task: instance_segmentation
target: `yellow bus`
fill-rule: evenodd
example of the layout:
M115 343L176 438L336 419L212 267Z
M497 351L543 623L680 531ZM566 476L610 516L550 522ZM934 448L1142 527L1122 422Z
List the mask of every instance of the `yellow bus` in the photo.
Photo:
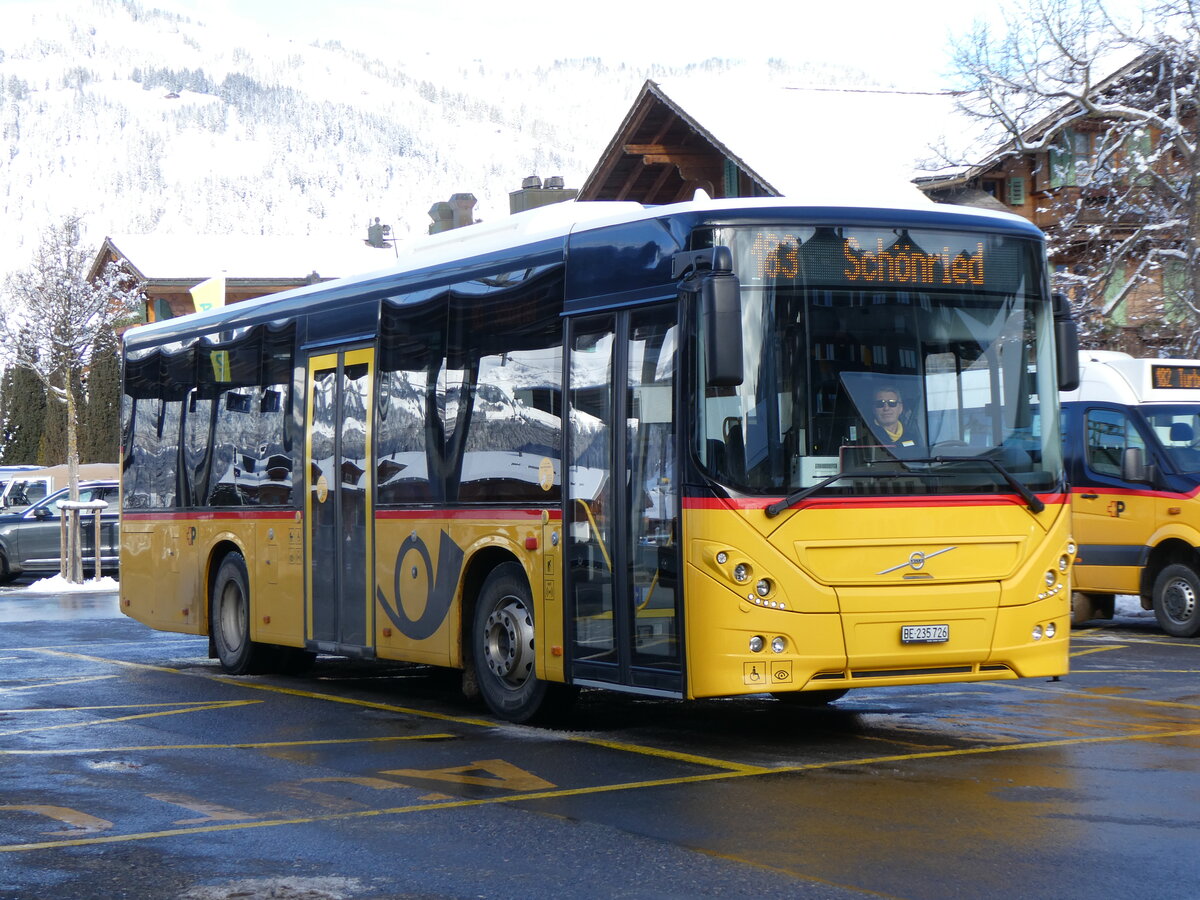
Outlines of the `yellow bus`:
M562 709L582 686L679 699L768 693L797 703L828 702L853 688L1054 676L1066 672L1072 542L1058 418L1058 389L1071 386L1078 360L1069 313L1049 296L1042 233L1015 216L933 205L903 209L806 207L779 200L725 200L652 207L626 203L567 203L415 241L390 269L135 328L124 336L121 603L123 612L155 628L209 636L211 653L230 674L289 669L324 654L452 667L500 718L523 722Z

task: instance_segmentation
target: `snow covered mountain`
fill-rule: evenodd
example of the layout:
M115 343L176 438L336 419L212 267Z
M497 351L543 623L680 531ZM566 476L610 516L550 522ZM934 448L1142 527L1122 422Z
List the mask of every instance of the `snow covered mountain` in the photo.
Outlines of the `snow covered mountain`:
M130 0L43 0L0 7L0 274L24 266L44 227L68 214L82 215L88 239L98 247L105 234L366 235L366 224L378 216L401 236L426 233L430 205L460 191L477 196L476 218L494 219L508 214L508 196L529 174L564 176L568 188L581 185L645 80L727 72L769 83L864 84L867 76L841 69L789 66L777 60L750 64L716 59L673 68L578 58L524 69L498 70L475 60L450 60L428 53L382 61L333 41L311 46L220 23L208 23Z

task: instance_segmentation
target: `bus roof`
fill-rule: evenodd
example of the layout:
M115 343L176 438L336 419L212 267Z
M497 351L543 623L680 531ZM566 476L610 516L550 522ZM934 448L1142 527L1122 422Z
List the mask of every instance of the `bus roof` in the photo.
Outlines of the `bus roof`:
M1131 405L1163 403L1200 402L1200 360L1168 359L1139 359L1125 353L1113 351L1080 351L1081 379L1079 389L1061 394L1062 402L1107 402Z
M152 345L205 330L225 330L291 315L296 300L355 296L376 291L385 294L425 272L448 266L453 273L519 255L528 266L563 260L570 235L610 227L668 218L690 219L695 224L776 217L820 224L905 225L909 227L964 228L1041 238L1042 232L1026 220L1005 212L924 202L919 195L912 205L887 207L815 205L801 204L787 198L736 198L720 200L703 199L662 206L613 201L568 201L417 239L398 247L398 258L387 268L264 296L222 308L139 326L125 333L126 346Z

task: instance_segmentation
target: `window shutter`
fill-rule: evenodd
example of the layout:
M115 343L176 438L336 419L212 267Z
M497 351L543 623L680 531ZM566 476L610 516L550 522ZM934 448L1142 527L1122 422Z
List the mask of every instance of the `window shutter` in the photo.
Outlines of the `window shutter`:
M1022 206L1025 202L1025 177L1009 177L1007 184L1007 201L1010 206Z

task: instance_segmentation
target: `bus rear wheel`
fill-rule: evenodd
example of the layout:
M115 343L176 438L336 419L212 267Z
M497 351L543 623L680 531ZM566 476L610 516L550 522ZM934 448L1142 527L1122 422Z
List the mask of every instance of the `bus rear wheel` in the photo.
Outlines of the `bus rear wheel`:
M476 606L472 631L472 649L479 690L488 706L498 717L517 723L546 718L563 710L574 696L574 690L565 685L547 683L535 675L535 652L532 596L522 568L515 562L501 564L489 574L481 589Z
M267 658L267 648L250 640L250 597L247 572L243 556L235 552L224 557L215 578L210 599L210 631L217 656L224 670L233 675L255 674L262 670Z
M1160 627L1168 634L1181 637L1192 637L1200 633L1200 578L1191 566L1176 563L1165 567L1156 577L1153 588L1153 605L1156 619Z

